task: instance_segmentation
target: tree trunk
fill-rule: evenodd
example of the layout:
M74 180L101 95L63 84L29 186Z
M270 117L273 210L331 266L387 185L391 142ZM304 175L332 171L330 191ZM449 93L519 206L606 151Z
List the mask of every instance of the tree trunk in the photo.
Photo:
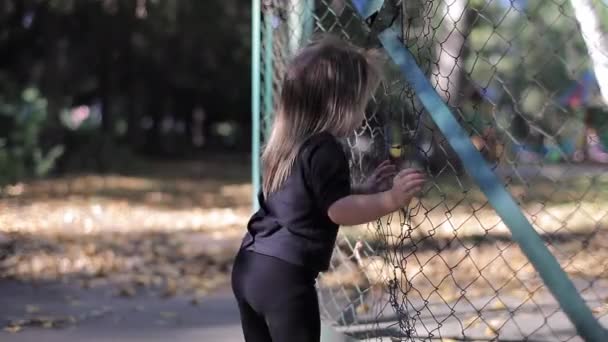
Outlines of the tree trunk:
M457 107L462 97L461 91L464 86L464 73L462 69L467 52L465 42L471 30L475 12L469 9L467 5L468 0L453 0L444 5L443 16L443 25L441 29L444 32L440 36L436 49L437 55L437 67L433 77L436 84L436 88L438 92L450 106Z
M574 10L575 15L580 26L582 36L585 42L599 86L604 103L608 106L608 40L604 35L601 29L600 20L598 16L598 11L594 6L592 0L582 0L572 1L570 2Z
M432 69L431 80L437 92L451 108L457 108L466 96L463 90L467 85L463 66L468 52L465 43L471 31L476 13L468 5L468 0L452 0L446 2L441 13L442 17L442 25L437 36L433 38L436 57L428 56L431 60L430 67ZM434 124L428 123L428 127L433 127L430 142L425 141L423 149L428 150L428 162L432 172L440 172L446 167L458 173L462 172L462 166L454 151ZM428 26L427 30L432 30L432 26Z

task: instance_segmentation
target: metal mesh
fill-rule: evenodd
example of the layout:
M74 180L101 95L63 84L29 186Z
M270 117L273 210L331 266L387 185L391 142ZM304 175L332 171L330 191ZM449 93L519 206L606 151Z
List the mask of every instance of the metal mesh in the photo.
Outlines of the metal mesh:
M599 1L519 0L413 0L397 3L404 44L411 50L420 66L470 135L471 139L502 180L601 322L608 320L608 207L605 143L608 139L607 113L599 86L608 78L602 59L608 57L602 23L608 22L608 9ZM574 341L578 339L575 330L511 237L510 233L474 183L463 173L461 164L409 87L392 66L386 65L386 79L368 109L366 124L343 143L350 154L353 182L361 181L383 160L390 157L402 168L412 164L426 169L432 177L422 197L406 209L363 227L342 227L333 257L331 270L320 276L318 286L323 319L358 339L429 340ZM261 70L262 106L261 111L262 141L268 131L285 64L313 32L332 32L363 46L373 45L368 26L357 16L349 1L277 0L263 2ZM597 25L581 25L582 13L594 13Z

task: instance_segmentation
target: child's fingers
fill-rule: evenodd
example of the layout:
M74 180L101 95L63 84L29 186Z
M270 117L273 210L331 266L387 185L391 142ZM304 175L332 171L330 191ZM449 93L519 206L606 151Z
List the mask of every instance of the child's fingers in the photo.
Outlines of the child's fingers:
M410 181L406 184L405 185L405 186L408 192L411 189L418 187L420 187L426 183L426 180L424 179L418 179Z
M387 165L377 170L377 177L380 178L384 179L388 177L393 177L397 174L397 170L395 166L393 165Z
M426 178L424 177L420 177L416 178L408 179L403 179L398 182L397 186L407 192L411 189L418 186L422 186L426 182Z
M406 191L411 188L414 184L423 183L427 182L425 178L415 178L413 179L402 179L393 182L394 186L398 188L402 189L402 191Z
M379 169L388 165L392 165L391 161L389 160L384 160L384 161L380 163L376 169Z
M384 161L373 171L369 178L372 179L376 180L382 178L384 178L384 175L391 172L391 170L396 170L394 165L391 164L390 161Z
M376 174L380 176L389 173L395 173L396 171L396 166L392 164L389 163L389 164L382 163L374 172Z
M382 162L374 169L373 174L376 174L380 172L381 170L389 165L391 165L389 160L386 160Z
M421 191L423 188L423 183L419 184L417 184L413 186L407 188L406 192L409 193L415 193Z
M411 169L405 169L401 171L397 174L395 178L398 180L413 174L421 174L418 170L410 168Z
M417 180L421 179L426 180L426 175L422 173L410 173L412 174L408 174L398 179L398 182L402 182L407 183Z
M389 172L384 174L383 174L378 177L378 181L383 182L387 181L395 177L396 173L397 172Z

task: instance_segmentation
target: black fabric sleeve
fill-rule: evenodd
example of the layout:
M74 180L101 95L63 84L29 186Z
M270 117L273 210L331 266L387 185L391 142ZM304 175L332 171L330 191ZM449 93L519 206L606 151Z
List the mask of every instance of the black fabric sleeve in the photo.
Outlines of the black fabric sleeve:
M310 184L315 200L320 208L326 213L331 205L338 200L351 194L350 174L348 161L342 148L339 144L332 136L321 140L311 146L308 162L308 183Z

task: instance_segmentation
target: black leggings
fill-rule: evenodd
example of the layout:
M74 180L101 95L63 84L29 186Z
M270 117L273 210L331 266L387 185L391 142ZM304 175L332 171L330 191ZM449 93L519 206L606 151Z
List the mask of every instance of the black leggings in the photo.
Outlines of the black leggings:
M276 258L248 251L240 251L235 261L232 273L232 287L239 307L243 331L246 342L318 342L320 338L320 319L318 301L315 285L316 273Z

